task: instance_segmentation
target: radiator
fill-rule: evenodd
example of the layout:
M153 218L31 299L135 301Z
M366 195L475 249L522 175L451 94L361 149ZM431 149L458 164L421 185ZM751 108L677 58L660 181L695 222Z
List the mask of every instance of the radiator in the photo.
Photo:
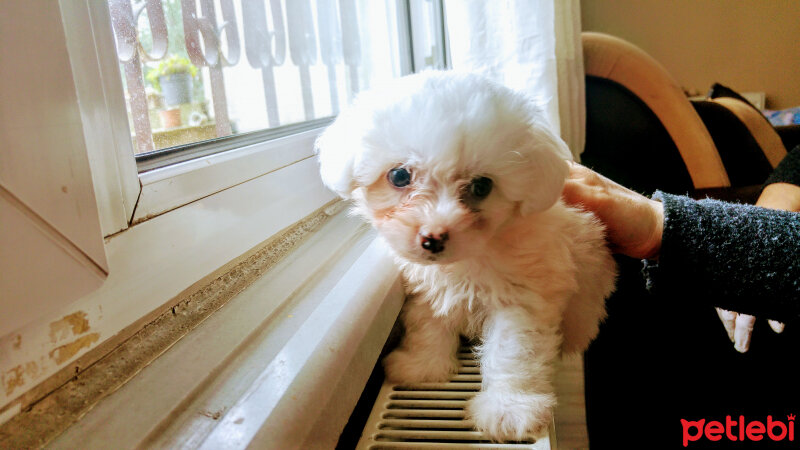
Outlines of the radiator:
M523 441L510 443L495 443L481 432L475 430L472 421L466 418L465 408L468 400L478 393L481 387L480 368L469 347L460 347L458 355L459 369L446 383L425 383L400 385L384 382L366 424L356 450L420 449L524 449L547 450L555 449L554 423L550 424L547 436L537 439L530 438Z

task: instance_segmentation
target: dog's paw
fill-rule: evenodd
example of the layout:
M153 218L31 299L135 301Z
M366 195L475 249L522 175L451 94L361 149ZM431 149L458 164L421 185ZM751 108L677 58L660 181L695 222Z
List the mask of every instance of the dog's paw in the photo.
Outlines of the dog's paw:
M427 356L419 352L411 352L404 350L395 350L384 359L383 363L387 379L392 382L397 383L442 382L447 381L453 373L457 372L457 361L454 355L448 358L439 358Z
M555 396L551 394L542 394L494 389L488 389L475 396L468 406L468 415L475 423L475 427L489 436L492 440L500 442L509 441L519 441L531 436L539 436L543 434L552 420L552 410L555 403Z

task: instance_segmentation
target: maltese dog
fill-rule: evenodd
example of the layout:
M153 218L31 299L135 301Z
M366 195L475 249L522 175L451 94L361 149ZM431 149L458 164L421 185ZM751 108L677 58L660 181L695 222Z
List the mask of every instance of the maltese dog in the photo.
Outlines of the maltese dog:
M401 317L406 331L399 347L383 360L388 380L400 383L447 381L458 369L456 355L461 336L480 341L476 349L482 376L482 390L468 403L467 412L477 428L498 441L517 440L542 433L550 423L555 399L553 380L556 364L562 352L582 352L596 335L605 313L604 300L613 290L617 268L605 243L603 226L592 214L565 205L560 197L568 170L566 145L548 129L540 111L523 95L476 75L447 72L429 72L403 77L359 96L316 141L322 179L329 188L353 203L353 211L371 223L388 243L403 274L408 294Z

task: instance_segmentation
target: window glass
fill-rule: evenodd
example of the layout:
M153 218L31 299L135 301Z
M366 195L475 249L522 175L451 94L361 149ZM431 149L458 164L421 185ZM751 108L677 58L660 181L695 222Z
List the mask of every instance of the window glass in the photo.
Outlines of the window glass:
M319 126L320 119L333 116L359 91L382 79L400 76L411 71L408 53L408 12L403 0L109 0L135 152L139 158L169 150L191 150L193 143L238 135L315 126Z

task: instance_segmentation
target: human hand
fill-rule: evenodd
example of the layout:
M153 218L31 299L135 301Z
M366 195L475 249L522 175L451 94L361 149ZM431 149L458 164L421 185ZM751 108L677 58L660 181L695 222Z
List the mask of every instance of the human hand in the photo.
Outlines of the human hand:
M744 353L748 351L756 318L752 315L742 314L732 311L716 308L718 315L724 326L729 338L737 351ZM755 205L761 207L786 210L795 212L800 211L800 187L786 183L774 183L765 187ZM772 320L768 320L770 327L774 332L781 333L785 327L783 323Z
M729 338L738 352L743 353L748 352L756 319L753 315L742 314L720 308L716 308L719 317L725 328ZM769 327L776 333L782 333L785 327L783 323L773 320L768 320Z
M579 164L570 161L570 173L563 190L562 197L567 203L593 212L606 226L608 239L612 250L635 258L652 259L658 257L663 231L663 206L660 202L653 200L626 188L603 176Z

